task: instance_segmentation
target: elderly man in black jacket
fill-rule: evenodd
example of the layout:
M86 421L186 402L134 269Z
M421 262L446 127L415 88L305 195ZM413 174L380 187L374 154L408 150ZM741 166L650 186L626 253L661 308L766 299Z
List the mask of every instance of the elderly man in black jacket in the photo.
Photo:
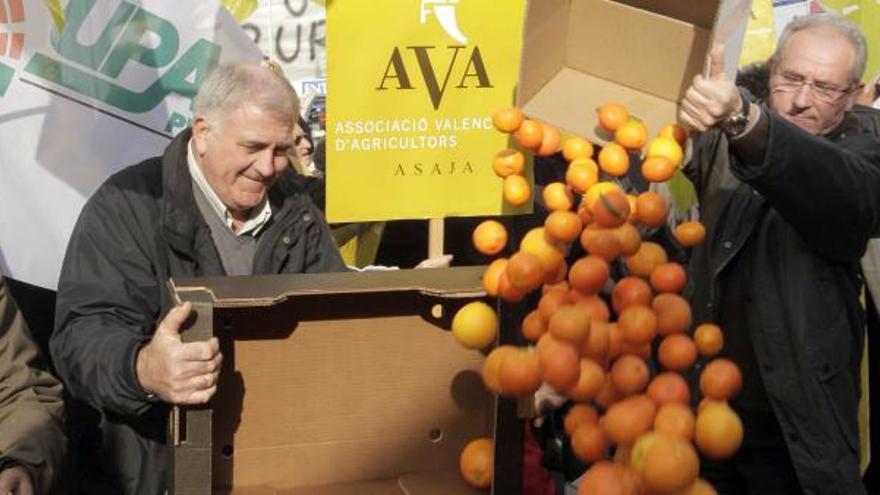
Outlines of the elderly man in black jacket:
M294 148L293 128L299 111L297 95L283 77L263 66L238 64L218 67L205 79L194 102L194 124L171 142L163 155L125 169L106 181L85 205L70 240L59 283L55 330L49 342L55 365L72 395L100 411L100 453L79 453L100 459L101 485L86 487L88 493L162 494L165 490L169 452L165 440L169 404L199 404L207 402L216 391L221 359L217 341L182 343L178 331L191 312L191 305L176 306L166 284L170 277L210 276L339 271L346 270L321 213L298 186L287 158Z
M864 317L859 302L859 261L869 239L880 233L880 141L866 132L852 113L866 59L866 44L858 28L837 16L825 14L800 17L788 25L771 60L767 101L754 102L723 75L722 53L714 52L709 76L697 76L682 102L680 119L701 133L694 138L692 158L686 169L698 189L701 217L711 235L692 255L690 288L696 321L717 321L726 330L725 354L739 363L744 375L743 392L732 401L745 422L746 438L740 453L725 463L704 462L704 474L722 494L779 494L852 495L866 492L860 481L857 412L859 396L859 366L864 340Z

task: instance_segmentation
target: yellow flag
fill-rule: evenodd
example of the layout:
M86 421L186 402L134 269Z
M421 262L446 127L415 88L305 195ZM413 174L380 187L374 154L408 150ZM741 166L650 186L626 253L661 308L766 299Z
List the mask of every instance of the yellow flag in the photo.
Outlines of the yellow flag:
M501 9L495 1L432 2L417 0L330 1L327 16L327 78L328 82L327 161L327 218L333 222L349 222L526 213L529 207L511 210L502 202L501 181L493 172L492 157L510 145L508 136L495 130L490 117L495 110L512 105L518 76L524 11L524 0L507 0Z
M230 12L237 21L241 22L248 18L257 8L259 3L258 0L223 0L223 4Z
M775 49L776 39L774 29L774 20L772 0L754 0L751 9L751 16L749 20L740 58L740 66L746 65L757 62L764 62L770 57Z
M63 31L65 23L65 19L64 12L60 4L60 0L43 0L43 2L46 7L50 12L55 26L57 31L59 32Z

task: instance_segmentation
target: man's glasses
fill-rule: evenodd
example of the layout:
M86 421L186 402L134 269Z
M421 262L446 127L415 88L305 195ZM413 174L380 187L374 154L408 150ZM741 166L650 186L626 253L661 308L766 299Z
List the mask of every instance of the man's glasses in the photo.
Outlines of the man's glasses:
M302 140L307 140L307 137L303 134L299 135L294 136L294 143L297 147L299 145L304 141Z
M799 91L805 85L809 86L814 96L819 100L826 103L835 103L852 90L854 86L852 84L845 88L841 88L824 82L809 82L802 76L792 72L782 71L774 73L777 77L775 88L782 91L791 92Z

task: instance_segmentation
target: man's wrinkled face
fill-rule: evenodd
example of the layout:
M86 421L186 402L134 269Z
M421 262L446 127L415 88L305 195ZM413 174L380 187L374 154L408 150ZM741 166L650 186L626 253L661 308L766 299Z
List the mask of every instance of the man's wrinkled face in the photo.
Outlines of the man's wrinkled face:
M287 155L294 150L293 124L278 114L260 109L254 106L245 105L235 110L228 112L220 118L219 127L201 117L197 117L193 125L193 138L197 160L209 184L221 200L235 216L246 216L249 210L261 204L266 197L268 191L283 171L289 167Z
M830 131L842 121L846 111L850 110L855 102L859 85L852 79L856 58L855 48L846 38L831 30L817 28L798 31L789 37L781 58L771 69L769 106L782 117L812 134L823 135Z

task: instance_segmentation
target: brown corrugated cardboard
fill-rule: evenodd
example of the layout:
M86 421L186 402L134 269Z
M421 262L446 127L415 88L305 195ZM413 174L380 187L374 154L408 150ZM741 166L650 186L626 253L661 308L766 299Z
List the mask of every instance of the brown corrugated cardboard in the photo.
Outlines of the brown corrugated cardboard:
M172 281L178 298L195 302L199 317L183 334L184 340L203 339L212 334L219 338L224 359L217 394L207 409L178 409L172 419L175 464L172 493L296 494L458 494L477 493L465 486L457 472L459 451L469 439L494 435L498 421L496 400L484 388L479 374L484 355L461 347L447 330L457 308L482 294L480 283L481 267L466 268L385 272L379 273L208 278Z
M702 71L713 40L724 42L727 51L725 60L737 60L750 2L746 0L702 0L695 3L672 0L533 0L529 2L524 30L524 43L517 102L529 116L558 126L570 132L599 141L606 141L611 137L597 126L596 109L606 102L615 101L627 107L633 116L643 121L655 133L663 124L676 121L678 103L695 75Z

